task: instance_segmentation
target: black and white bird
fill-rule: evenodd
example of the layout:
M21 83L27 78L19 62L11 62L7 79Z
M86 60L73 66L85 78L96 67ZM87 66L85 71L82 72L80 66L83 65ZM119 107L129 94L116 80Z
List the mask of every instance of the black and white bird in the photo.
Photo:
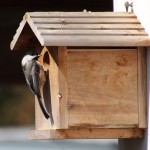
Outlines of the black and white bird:
M23 58L21 62L22 67L24 75L25 75L25 77L27 84L32 92L33 92L34 95L36 95L41 109L46 119L47 119L51 116L50 115L47 110L45 106L44 101L42 97L41 92L43 89L44 83L45 85L46 77L46 72L43 67L37 60L38 59L40 55L36 55L32 52L28 52Z

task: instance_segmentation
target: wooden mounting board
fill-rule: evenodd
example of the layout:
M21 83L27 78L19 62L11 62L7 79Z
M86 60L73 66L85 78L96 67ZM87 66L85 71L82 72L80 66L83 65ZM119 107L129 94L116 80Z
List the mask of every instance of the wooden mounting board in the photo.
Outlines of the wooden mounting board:
M126 128L120 129L97 129L99 128L89 129L78 128L76 129L62 129L56 130L54 129L32 130L29 132L29 138L32 139L85 139L108 138L142 138L144 135L144 130L142 129L124 129Z

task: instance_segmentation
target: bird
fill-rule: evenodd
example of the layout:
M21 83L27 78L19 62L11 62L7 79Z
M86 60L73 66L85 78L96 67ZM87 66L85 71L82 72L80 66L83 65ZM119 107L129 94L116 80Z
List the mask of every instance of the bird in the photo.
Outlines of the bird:
M21 64L22 68L26 81L27 84L29 88L35 96L36 96L41 109L46 119L50 118L50 115L46 108L45 104L44 103L44 99L42 97L42 93L41 95L46 79L46 72L43 67L40 63L39 61L38 63L38 57L39 59L40 55L36 54L32 51L27 53L26 53L24 57L22 59Z

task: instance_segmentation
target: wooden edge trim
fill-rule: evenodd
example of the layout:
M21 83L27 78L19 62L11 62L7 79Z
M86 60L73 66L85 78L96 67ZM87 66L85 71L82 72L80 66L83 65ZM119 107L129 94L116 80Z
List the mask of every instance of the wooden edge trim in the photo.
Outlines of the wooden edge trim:
M146 75L146 52L145 54L146 50L145 52L144 47L138 47L138 98L139 114L139 128L145 128L147 127L146 110L146 99L147 95L146 88L146 81L147 83L146 78L147 78Z
M68 92L67 75L67 48L65 47L58 47L58 59L59 63L58 61L59 69L59 95L60 111L60 127L64 129L67 129L68 127L68 115L67 106Z
M32 139L90 139L107 138L140 138L144 137L144 129L134 128L128 129L124 128L116 129L105 129L91 128L87 129L83 128L79 128L75 129L60 129L56 130L54 129L48 130L50 129L40 130L33 130L29 132L29 138Z

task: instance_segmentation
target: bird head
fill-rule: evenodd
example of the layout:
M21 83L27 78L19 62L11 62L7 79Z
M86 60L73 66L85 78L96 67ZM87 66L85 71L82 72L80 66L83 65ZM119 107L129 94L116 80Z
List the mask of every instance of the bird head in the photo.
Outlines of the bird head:
M31 52L27 52L23 58L21 63L23 67L24 66L27 64L25 63L28 63L29 61L36 60L41 56L39 54L35 54L32 50Z

